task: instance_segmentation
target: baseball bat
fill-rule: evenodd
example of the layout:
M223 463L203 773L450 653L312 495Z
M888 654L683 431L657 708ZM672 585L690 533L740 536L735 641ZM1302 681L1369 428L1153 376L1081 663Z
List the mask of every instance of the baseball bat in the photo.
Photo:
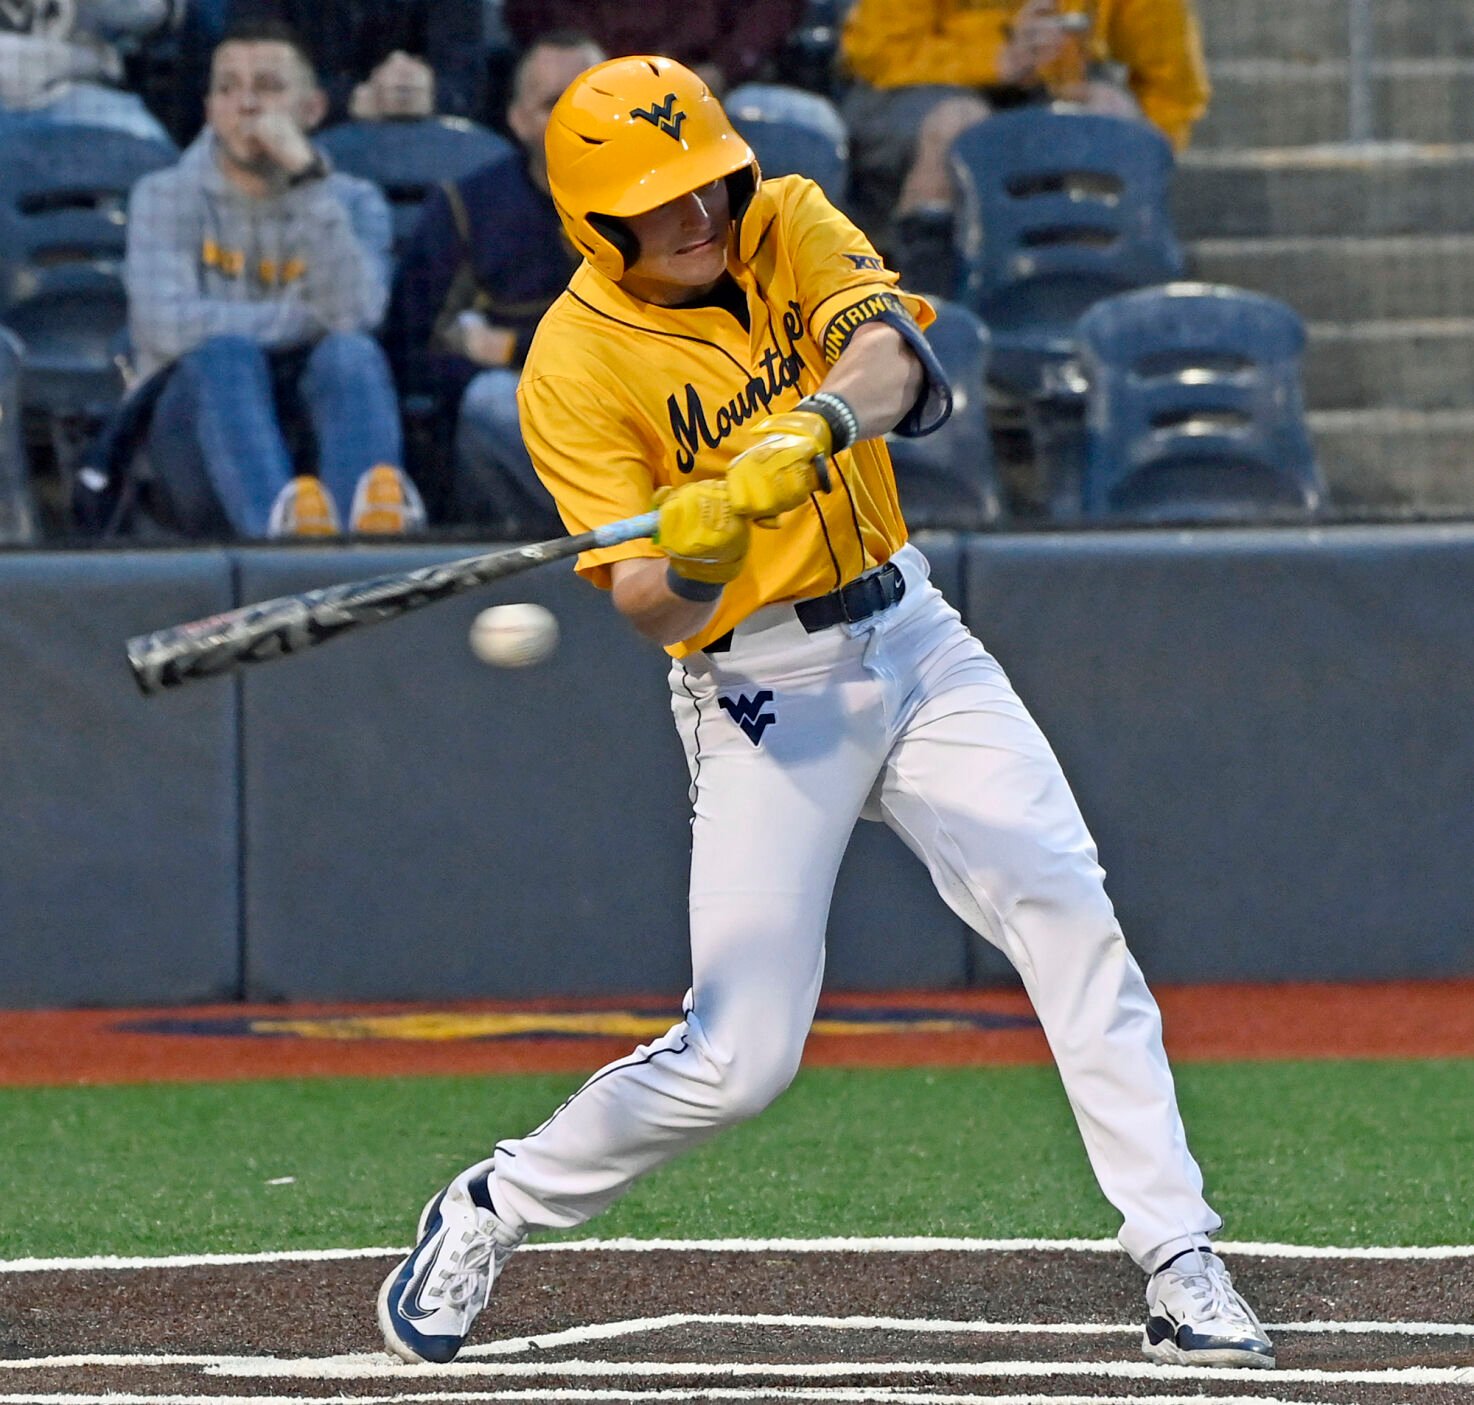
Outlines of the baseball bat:
M258 603L129 639L126 644L128 662L139 688L147 696L226 672L242 665L267 661L314 647L362 626L395 618L481 586L588 550L655 535L659 513L648 512L582 533L408 571L334 585Z

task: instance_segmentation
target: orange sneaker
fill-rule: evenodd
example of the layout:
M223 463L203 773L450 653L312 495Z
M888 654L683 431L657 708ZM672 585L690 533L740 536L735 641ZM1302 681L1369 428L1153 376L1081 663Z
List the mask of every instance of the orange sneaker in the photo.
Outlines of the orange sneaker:
M314 476L302 475L292 479L279 493L271 511L267 532L270 538L315 537L335 536L341 533L341 525L336 508L320 479Z
M403 535L421 530L426 524L425 510L418 491L405 473L392 465L380 464L366 471L360 478L356 487L350 515L350 527L354 533L374 535Z

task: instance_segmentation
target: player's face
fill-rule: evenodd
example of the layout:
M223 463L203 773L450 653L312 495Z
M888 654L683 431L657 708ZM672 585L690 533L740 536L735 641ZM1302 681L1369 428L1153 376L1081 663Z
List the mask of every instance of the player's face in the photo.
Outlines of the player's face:
M626 222L638 240L639 257L621 283L636 296L655 303L675 303L716 283L725 270L730 220L730 204L725 179L720 179L638 216L629 217Z
M279 113L289 117L301 130L309 130L320 116L321 94L291 46L273 41L224 43L214 52L206 108L207 121L231 161L247 169L257 169L269 164L253 132L261 117Z

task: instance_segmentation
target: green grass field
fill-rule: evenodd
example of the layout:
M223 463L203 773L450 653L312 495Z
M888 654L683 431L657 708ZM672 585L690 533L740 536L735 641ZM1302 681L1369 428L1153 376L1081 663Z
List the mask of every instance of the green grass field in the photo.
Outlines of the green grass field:
M233 1251L405 1244L422 1201L453 1172L487 1153L495 1137L519 1134L540 1122L578 1080L522 1077L300 1080L216 1084L0 1090L5 1195L0 1218L0 1257ZM808 1070L769 1112L650 1178L584 1232L592 1235L689 1238L828 1235L1111 1236L1118 1223L1096 1189L1055 1073L1046 1067L884 1071ZM1474 1197L1474 1060L1191 1064L1177 1069L1184 1117L1228 1238L1345 1245L1466 1243Z

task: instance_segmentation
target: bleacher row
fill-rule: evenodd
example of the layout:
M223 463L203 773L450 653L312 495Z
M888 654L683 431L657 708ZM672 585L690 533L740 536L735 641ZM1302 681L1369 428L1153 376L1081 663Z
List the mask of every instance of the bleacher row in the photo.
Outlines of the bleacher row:
M976 527L1000 520L1006 503L992 460L988 413L989 387L1032 409L1047 467L1051 516L1232 517L1316 510L1325 496L1304 422L1298 372L1305 331L1292 310L1264 295L1174 282L1183 265L1166 206L1172 157L1166 141L1142 124L1099 115L1031 111L999 114L965 133L954 153L967 204L965 269L954 300L945 301L932 338L957 381L957 414L938 436L892 445L913 526ZM32 418L31 441L49 449L62 472L122 392L127 310L120 276L128 188L137 177L177 159L172 146L102 130L58 126L0 157L0 256L4 269L0 315L20 342L7 350L11 391ZM427 189L511 150L499 135L463 119L433 118L403 123L345 123L323 132L320 142L341 169L377 181L391 202L398 241L407 237ZM845 135L835 107L818 95L753 83L732 93L731 112L769 174L806 173L844 201Z
M1209 40L1233 41L1227 91L1235 110L1205 123L1208 148L1183 170L1153 129L1110 117L1036 109L996 115L962 135L952 153L963 204L955 266L930 281L947 293L932 337L958 382L957 415L939 436L892 445L912 525L970 527L1042 516L1047 520L1212 520L1315 515L1357 506L1324 471L1328 413L1307 415L1301 374L1308 330L1289 302L1304 285L1310 315L1327 319L1325 286L1280 276L1288 250L1267 247L1262 266L1229 217L1218 240L1203 239L1207 219L1233 202L1243 173L1228 167L1230 129L1254 106L1239 89L1279 71L1256 60L1258 30L1279 33L1281 18L1226 27L1212 3L1204 11ZM144 172L178 159L172 146L77 128L54 128L0 148L0 319L17 339L0 337L0 485L8 461L15 490L0 494L0 541L70 535L68 475L123 387L126 309L119 276L129 184ZM398 239L408 234L427 188L509 150L497 133L462 118L338 124L318 137L340 168L377 181L390 199ZM830 98L782 85L748 84L727 95L731 112L768 174L807 173L845 204L846 128ZM1366 348L1355 324L1313 326L1312 393L1350 393L1364 381ZM821 24L807 26L790 47L822 74L832 67L832 38ZM1189 270L1210 277L1237 274L1283 295L1184 281ZM24 490L38 483L53 510L39 514ZM1380 401L1330 413L1366 417L1380 412ZM1330 329L1344 374L1326 372ZM410 469L431 442L410 433ZM1372 454L1391 441L1363 433ZM1391 155L1375 164L1384 177L1395 163ZM1185 222L1181 177L1191 182Z

